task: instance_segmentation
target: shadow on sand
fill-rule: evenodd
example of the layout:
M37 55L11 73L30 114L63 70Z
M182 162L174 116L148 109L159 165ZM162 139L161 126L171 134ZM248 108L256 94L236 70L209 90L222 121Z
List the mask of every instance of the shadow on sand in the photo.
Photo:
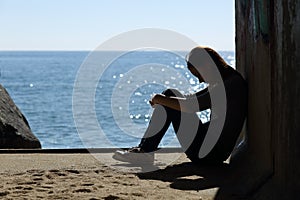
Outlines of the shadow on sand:
M238 177L233 173L233 169L230 165L225 163L218 165L200 165L194 164L190 162L186 162L180 164L169 166L164 169L159 170L145 173L139 173L138 176L140 179L153 180L158 180L166 182L170 182L170 187L175 189L184 190L204 190L214 188L219 188L217 192L213 198L219 200L230 199L245 199L245 197L235 195L236 181L239 177Z

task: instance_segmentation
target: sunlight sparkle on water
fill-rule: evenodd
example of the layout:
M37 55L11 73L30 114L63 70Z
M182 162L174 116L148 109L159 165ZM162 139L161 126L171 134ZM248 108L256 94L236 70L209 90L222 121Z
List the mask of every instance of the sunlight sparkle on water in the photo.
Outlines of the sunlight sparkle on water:
M136 93L134 95L138 96L142 96L142 93L138 92L134 92Z
M194 79L192 78L190 78L189 81L190 84L194 85L196 83Z
M179 68L184 69L186 67L184 65L176 64L175 63L175 68Z

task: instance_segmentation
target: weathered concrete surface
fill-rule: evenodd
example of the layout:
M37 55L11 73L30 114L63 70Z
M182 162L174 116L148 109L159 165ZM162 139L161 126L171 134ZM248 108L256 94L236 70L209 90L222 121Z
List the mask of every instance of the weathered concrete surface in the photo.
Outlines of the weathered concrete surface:
M39 141L33 134L30 129L29 125L25 117L14 103L5 89L0 85L0 149L17 148L41 148L41 145Z
M249 94L249 111L247 125L248 149L241 160L235 164L237 172L241 174L241 181L236 185L243 185L234 192L243 193L250 198L259 199L300 199L300 193L296 191L300 188L299 177L300 179L300 127L299 122L300 116L300 82L300 4L298 0L253 0L249 1L241 0L236 0L236 41L237 69L242 72L248 82Z
M300 120L300 40L300 2L297 0L280 0L274 1L274 20L273 18L274 27L272 31L274 35L271 59L273 60L272 83L272 135L273 141L272 149L274 157L274 176L272 181L275 186L278 193L287 199L300 199L300 194L299 192L300 184L299 180L300 176Z

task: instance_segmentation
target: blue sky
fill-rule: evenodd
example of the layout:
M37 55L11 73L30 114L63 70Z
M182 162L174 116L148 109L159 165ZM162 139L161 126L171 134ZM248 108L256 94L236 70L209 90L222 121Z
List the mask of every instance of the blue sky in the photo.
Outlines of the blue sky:
M219 50L234 50L234 0L228 0L224 1L216 0L84 0L0 0L0 50L94 50L98 45L114 36L124 32L142 28L159 28L172 30L184 35L195 41L200 45L207 45Z

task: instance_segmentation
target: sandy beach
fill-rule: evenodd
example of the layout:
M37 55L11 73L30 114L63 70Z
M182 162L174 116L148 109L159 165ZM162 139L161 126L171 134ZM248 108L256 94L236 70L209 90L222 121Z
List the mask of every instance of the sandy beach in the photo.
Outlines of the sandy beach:
M0 199L90 199L88 200L104 199L108 200L119 199L218 199L220 187L226 185L226 170L228 170L227 163L220 167L202 167L191 164L184 154L180 153L165 153L160 155L156 155L156 158L163 157L170 157L174 156L178 159L169 164L165 165L161 163L156 166L158 170L141 173L137 171L138 167L117 161L113 163L111 159L112 153L93 154L83 153L79 154L37 153L22 154L16 153L12 154L2 153L1 156L0 169L1 180L0 185Z

